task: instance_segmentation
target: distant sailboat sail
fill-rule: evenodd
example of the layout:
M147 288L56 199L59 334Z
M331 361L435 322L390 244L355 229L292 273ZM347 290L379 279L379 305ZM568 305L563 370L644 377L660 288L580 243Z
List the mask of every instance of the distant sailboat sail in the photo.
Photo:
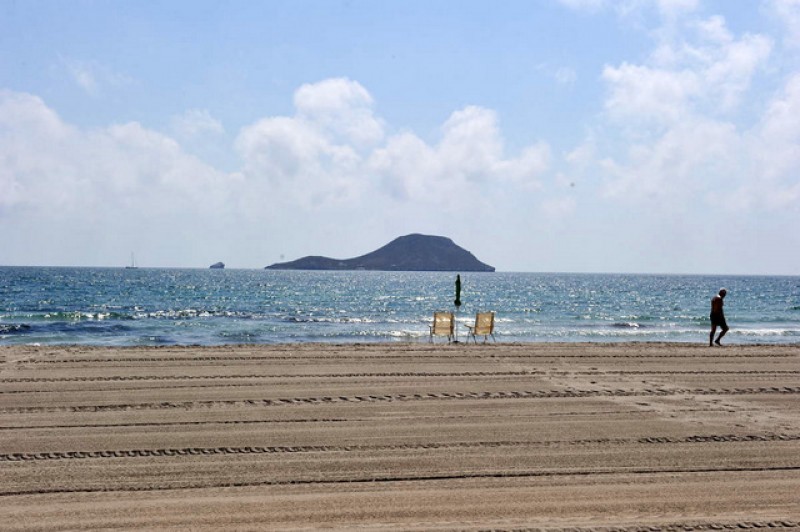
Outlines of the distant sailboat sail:
M136 266L135 257L133 253L131 253L131 262L129 266L126 266L126 269L136 269L138 268L137 264Z

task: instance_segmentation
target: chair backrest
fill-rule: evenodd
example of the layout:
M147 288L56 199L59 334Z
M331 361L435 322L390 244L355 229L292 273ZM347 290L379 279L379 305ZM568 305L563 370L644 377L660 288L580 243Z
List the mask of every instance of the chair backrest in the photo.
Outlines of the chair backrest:
M453 334L454 326L453 312L435 312L432 331L432 334L437 335L444 335L449 336Z
M474 335L488 335L493 334L494 320L494 312L486 312L484 313L477 313L476 317Z

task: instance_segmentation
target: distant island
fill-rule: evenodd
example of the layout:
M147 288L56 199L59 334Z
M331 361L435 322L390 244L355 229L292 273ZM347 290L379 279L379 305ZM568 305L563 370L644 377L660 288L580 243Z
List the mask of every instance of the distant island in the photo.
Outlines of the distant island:
M455 244L450 238L417 234L410 234L396 239L375 251L359 257L341 260L320 256L307 256L294 261L272 264L264 269L285 270L360 270L383 271L451 271L474 272L494 272L495 268L480 261L471 253Z
M224 263L222 262L218 262L213 264L208 268L213 269L224 269L225 267Z

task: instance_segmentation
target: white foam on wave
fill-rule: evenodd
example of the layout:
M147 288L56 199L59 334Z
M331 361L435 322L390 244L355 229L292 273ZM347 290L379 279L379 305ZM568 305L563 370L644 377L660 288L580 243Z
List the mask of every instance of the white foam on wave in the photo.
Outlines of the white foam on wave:
M800 336L800 329L772 328L757 328L752 329L731 329L730 332L736 335L760 337L773 337L796 336Z

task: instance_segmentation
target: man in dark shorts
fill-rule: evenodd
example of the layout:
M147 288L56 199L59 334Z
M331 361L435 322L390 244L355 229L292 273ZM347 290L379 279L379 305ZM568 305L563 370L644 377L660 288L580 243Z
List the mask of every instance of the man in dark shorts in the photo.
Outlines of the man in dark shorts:
M713 346L715 342L717 346L721 346L720 339L726 334L729 329L726 322L723 310L723 300L727 293L726 289L722 288L717 295L714 296L711 301L711 311L710 315L711 325L711 330L709 340L709 346ZM718 326L722 329L715 341L714 338L715 333Z

